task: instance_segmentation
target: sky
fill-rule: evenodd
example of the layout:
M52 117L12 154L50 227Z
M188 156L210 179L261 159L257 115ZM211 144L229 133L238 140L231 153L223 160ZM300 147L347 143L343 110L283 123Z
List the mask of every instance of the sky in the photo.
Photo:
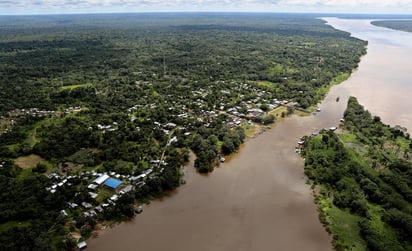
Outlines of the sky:
M299 12L332 13L366 13L389 14L412 14L412 0L0 0L0 15L33 14L102 13L125 12L233 12Z

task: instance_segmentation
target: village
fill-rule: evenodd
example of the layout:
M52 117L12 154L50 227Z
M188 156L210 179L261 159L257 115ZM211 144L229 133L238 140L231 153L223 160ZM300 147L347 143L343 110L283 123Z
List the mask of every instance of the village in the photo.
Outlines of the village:
M144 104L146 100L151 100L147 96L138 103L126 110L132 123L139 117L139 111L152 110L156 110L160 105L168 111L168 116L171 121L162 125L158 121L153 121L154 127L158 127L163 126L165 134L169 134L170 130L178 126L183 129L190 125L192 121L197 121L202 123L207 127L221 114L225 115L225 122L227 126L231 128L244 125L253 120L260 122L267 114L280 106L295 108L299 108L299 103L286 100L277 100L271 91L256 87L256 84L219 81L198 89L189 91L186 95L173 96L175 95L163 95L166 99L163 104L153 103ZM26 108L18 109L8 112L7 116L0 117L0 135L11 131L16 122L17 118L27 117L42 118L57 116L63 116L80 112L84 107L80 106L71 106L59 111L47 110L42 110L38 108ZM118 122L113 121L109 123L98 123L89 127L90 130L96 129L102 132L110 132L118 130ZM230 86L230 90L222 90L220 85ZM215 101L213 105L210 104L211 95ZM192 102L188 105L188 96ZM150 87L150 83L143 82L146 84Z
M89 222L86 220L79 224L76 220L80 217L85 219L101 219L100 215L116 206L119 200L123 196L143 187L147 179L154 179L163 172L164 168L157 169L161 166L167 166L166 162L158 160L151 161L152 167L147 170L143 173L139 175L121 175L114 172L106 173L102 173L94 171L84 171L68 176L56 173L50 173L47 177L51 180L51 185L46 188L49 193L53 194L58 191L63 193L65 189L70 189L79 185L83 187L87 187L87 190L83 189L76 189L78 190L73 201L68 201L66 209L60 211L61 217L68 218L72 218L73 225L78 226L79 230L91 227ZM77 248L80 249L87 247L87 243L78 239ZM141 205L134 206L134 213L138 214L142 213L143 209ZM78 236L74 231L72 236Z
M288 112L298 107L298 103L288 100L278 100L271 91L260 88L255 84L218 81L208 85L204 85L196 90L188 89L175 96L163 93L163 102L151 102L156 100L148 96L125 110L125 114L134 126L136 131L140 131L143 126L147 130L162 132L167 139L165 147L170 146L189 139L200 125L206 128L213 126L216 122L221 123L230 129L241 127L247 129L262 125L268 126L278 118L286 116ZM127 172L106 171L101 166L93 167L82 164L77 164L67 160L57 164L44 174L50 179L49 185L44 189L51 194L63 194L67 191L75 191L74 197L69 201L65 201L67 207L60 211L60 217L71 219L71 235L76 239L78 250L87 247L85 240L90 233L95 229L95 224L107 218L107 214L121 207L123 197L132 196L140 191L147 191L147 181L155 182L163 178L163 173L168 164L159 155L159 159L146 160L150 165L139 171L132 168ZM10 132L21 118L31 117L40 121L50 119L59 119L68 116L74 116L88 110L85 105L65 107L58 111L42 110L38 108L27 108L14 110L0 120L2 133ZM108 134L115 134L125 122L120 120L102 119L89 124L87 130L103 135ZM142 115L150 111L163 111L167 111L163 119L158 121ZM137 214L141 213L143 209L140 204L135 205L132 213ZM87 149L80 149L80 155L89 153ZM219 155L219 161L224 162L225 158ZM256 134L259 130L252 130L252 135ZM151 128L147 128L147 123L151 124ZM149 83L145 88L152 88Z

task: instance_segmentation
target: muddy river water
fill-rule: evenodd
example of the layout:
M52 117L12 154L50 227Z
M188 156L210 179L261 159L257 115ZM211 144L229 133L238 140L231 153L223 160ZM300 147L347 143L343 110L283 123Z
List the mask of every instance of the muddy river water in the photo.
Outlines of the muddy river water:
M207 177L196 173L191 164L185 168L186 184L182 186L171 196L155 201L144 207L144 212L132 221L123 223L100 233L98 237L88 241L88 250L102 251L123 250L174 250L179 251L208 250L212 251L291 250L319 251L332 249L331 238L320 224L310 188L306 183L303 173L303 160L294 152L294 147L301 136L318 131L322 128L336 126L343 114L349 95L357 96L360 102L373 113L379 115L385 123L398 124L412 128L412 113L407 111L412 105L412 74L412 61L408 60L412 52L412 35L405 33L371 26L368 20L344 20L329 18L329 23L336 27L350 32L355 36L369 41L368 54L361 61L359 69L343 84L333 87L327 97L319 106L321 110L318 114L306 117L293 116L276 125L271 129L247 142L235 157L223 164ZM339 95L340 101L335 101Z

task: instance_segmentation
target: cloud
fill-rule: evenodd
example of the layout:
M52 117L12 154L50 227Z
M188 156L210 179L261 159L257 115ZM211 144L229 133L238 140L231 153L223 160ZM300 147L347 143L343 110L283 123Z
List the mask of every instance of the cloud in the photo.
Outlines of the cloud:
M67 8L75 12L85 12L90 11L94 12L115 11L186 11L190 10L197 11L265 11L271 12L282 11L292 11L296 10L305 11L330 11L335 9L339 11L346 10L350 12L360 12L364 11L369 12L375 10L385 10L386 7L391 12L412 12L412 0L33 0L0 0L0 14L7 14L7 12L16 13L22 13L30 11L34 13L52 12L56 13L63 12L67 12Z
M339 7L343 6L362 7L375 7L379 8L384 7L403 7L407 6L408 7L412 6L412 0L282 0L278 3L285 5L313 6L318 6Z

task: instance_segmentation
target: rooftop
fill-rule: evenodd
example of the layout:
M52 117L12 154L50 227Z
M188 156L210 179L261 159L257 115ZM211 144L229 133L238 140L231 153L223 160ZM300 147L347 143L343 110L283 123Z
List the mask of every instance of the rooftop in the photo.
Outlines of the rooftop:
M111 177L106 174L104 174L100 176L93 181L93 183L95 183L99 185L100 185L108 179Z
M107 179L104 183L104 185L112 189L117 189L123 182L119 180L112 178Z

